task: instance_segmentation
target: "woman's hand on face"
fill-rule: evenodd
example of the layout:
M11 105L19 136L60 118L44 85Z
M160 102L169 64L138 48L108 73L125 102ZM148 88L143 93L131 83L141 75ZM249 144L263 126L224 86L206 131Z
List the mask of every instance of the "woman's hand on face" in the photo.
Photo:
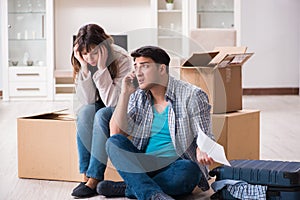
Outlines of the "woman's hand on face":
M206 152L202 152L199 148L198 146L196 152L197 160L198 162L203 165L211 165L215 162L214 161L211 157L208 156Z
M123 78L122 83L122 93L128 94L129 95L136 91L136 87L134 86L133 81L136 76L134 72L132 72L128 74Z
M73 49L74 53L74 57L80 62L81 66L86 65L87 65L87 63L82 57L80 54L80 52L78 50L79 45L77 44L76 43Z
M78 60L81 66L82 71L84 72L85 76L87 76L88 72L87 62L84 60L80 54L80 52L78 50L79 45L77 44L76 44L73 49L74 53L74 57Z
M98 55L98 61L97 65L98 69L105 69L106 67L106 63L108 56L108 52L107 48L103 45L100 45L99 48L98 53L99 57Z

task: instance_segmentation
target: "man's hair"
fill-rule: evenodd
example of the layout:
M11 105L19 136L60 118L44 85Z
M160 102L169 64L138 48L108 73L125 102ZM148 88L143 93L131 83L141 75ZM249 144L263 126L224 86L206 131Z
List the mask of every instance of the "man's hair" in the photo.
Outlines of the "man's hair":
M169 72L169 68L170 58L166 51L159 47L153 46L144 46L140 48L131 53L132 58L133 56L134 62L137 57L147 57L152 59L155 63L160 64L165 64L166 66L167 73Z

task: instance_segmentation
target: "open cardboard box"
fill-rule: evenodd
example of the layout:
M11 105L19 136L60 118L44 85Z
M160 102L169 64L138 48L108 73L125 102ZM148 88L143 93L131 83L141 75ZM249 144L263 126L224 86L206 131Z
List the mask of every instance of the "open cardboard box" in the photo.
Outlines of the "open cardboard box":
M78 153L76 141L76 125L75 118L68 114L63 114L60 112L51 112L47 113L37 114L25 117L20 117L17 119L18 139L18 176L21 178L28 178L52 180L75 181L82 181L82 175L80 175L79 170ZM105 179L118 181L119 180L123 180L121 178L110 162L108 162L105 174Z
M180 71L180 79L191 83L201 88L208 94L210 103L212 104L212 113L224 113L236 111L242 109L242 66L254 53L246 53L246 47L216 47L213 52L201 53L195 53L182 64Z

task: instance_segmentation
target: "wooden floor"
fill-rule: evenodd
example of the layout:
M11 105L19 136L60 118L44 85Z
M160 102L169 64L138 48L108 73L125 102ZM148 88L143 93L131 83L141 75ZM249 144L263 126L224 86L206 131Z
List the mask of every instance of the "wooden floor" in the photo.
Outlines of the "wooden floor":
M16 117L27 115L34 113L47 110L54 110L66 107L72 108L72 103L68 102L4 102L0 100L0 164L0 199L11 200L62 200L73 199L70 194L72 190L77 184L70 182L48 181L41 180L19 179L17 176L17 140ZM261 110L261 142L260 146L261 152L260 156L262 159L287 160L292 161L300 161L300 147L299 143L300 139L300 96L243 96L243 105L245 109L257 109ZM197 192L195 195L184 198L185 200L198 199L209 199L212 191L204 193ZM102 195L89 199L105 199ZM118 200L127 198L117 198Z

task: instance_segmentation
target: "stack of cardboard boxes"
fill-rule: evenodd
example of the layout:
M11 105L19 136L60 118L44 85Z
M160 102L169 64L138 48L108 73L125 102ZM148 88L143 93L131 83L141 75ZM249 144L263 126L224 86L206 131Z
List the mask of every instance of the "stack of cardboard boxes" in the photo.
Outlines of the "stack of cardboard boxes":
M180 78L185 81L189 82L203 89L208 94L209 100L212 106L212 126L216 141L224 147L228 160L239 159L259 159L259 116L260 112L257 110L243 110L242 101L242 66L254 53L246 53L246 47L218 47L213 52L201 53L195 53L182 64L180 71ZM218 166L218 164L211 166L212 167Z

